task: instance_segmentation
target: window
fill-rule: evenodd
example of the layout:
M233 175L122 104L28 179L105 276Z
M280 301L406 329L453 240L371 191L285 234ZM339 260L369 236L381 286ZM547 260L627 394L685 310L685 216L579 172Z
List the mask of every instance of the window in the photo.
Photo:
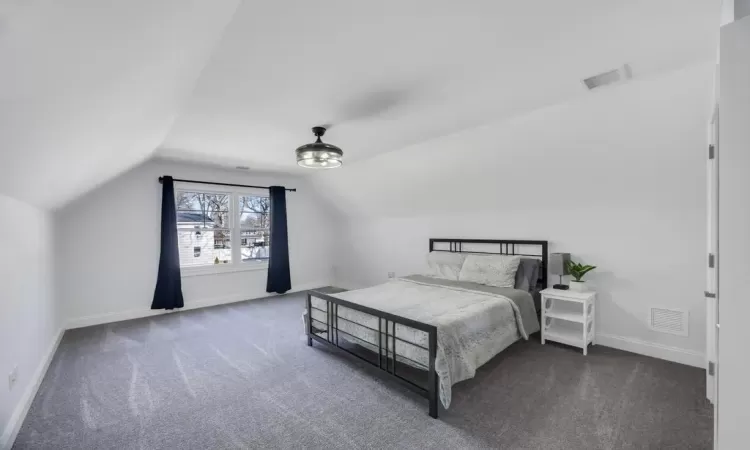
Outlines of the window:
M268 197L239 195L240 232L241 242L240 241L242 262L264 262L268 260L270 245L270 200Z
M229 212L231 193L217 193L178 191L176 195L178 240L181 267L197 266L215 264L228 264L232 261L231 248L230 210Z
M270 202L268 196L241 192L230 192L187 190L177 189L176 194L178 243L181 268L188 268L233 268L241 270L254 267L266 267L270 248Z

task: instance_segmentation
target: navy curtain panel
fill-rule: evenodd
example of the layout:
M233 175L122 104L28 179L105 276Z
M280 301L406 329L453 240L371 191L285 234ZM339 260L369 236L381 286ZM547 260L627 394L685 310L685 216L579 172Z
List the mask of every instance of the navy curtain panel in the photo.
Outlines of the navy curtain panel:
M152 303L151 309L167 309L182 308L184 304L182 293L177 231L177 221L173 178L169 176L163 176L163 182L161 224L161 252L160 256L157 282Z
M267 285L266 292L284 293L291 289L290 269L288 245L288 234L286 204L286 191L284 187L280 186L273 186L269 187L270 195L270 250Z

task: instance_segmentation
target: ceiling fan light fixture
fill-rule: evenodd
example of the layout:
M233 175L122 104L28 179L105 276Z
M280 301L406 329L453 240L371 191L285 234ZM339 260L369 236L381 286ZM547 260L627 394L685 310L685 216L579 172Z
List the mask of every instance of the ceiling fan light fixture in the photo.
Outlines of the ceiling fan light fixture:
M296 150L297 162L299 166L307 168L315 168L328 169L340 167L342 164L343 151L338 147L331 144L323 143L321 138L325 133L326 129L323 127L315 127L311 130L317 138L316 142L301 146Z

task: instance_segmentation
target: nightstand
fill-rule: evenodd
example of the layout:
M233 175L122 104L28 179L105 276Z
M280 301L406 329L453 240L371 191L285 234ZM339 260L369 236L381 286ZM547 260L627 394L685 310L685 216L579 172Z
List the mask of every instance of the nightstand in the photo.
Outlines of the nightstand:
M593 343L595 332L595 306L596 292L579 292L547 288L541 292L542 320L541 344L548 340L582 348L586 356L588 345Z

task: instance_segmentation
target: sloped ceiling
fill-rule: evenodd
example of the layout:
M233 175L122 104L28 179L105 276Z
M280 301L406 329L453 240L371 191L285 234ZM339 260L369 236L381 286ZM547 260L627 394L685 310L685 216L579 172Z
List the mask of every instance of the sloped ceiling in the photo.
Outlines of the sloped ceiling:
M459 131L589 95L579 80L629 62L636 77L646 77L714 58L719 12L719 2L574 0L570 1L544 0L525 2L426 0L355 2L346 0L212 1L161 0L117 2L90 0L12 2L0 10L0 152L0 192L46 207L57 207L154 154L165 157L230 166L245 165L254 169L301 173L294 160L293 148L312 140L310 126L333 124L325 139L345 149L346 168L378 155Z
M554 217L555 211L575 211L580 207L588 215L594 210L607 211L615 205L621 211L676 210L689 210L702 207L705 194L704 163L711 109L711 98L714 63L706 62L612 87L571 102L539 109L506 121L498 121L414 145L349 165L348 170L321 171L311 178L314 184L345 217L358 218L440 217L447 214L458 215L543 211Z
M163 140L182 104L192 90L194 83L240 0L187 1L183 0L135 0L119 1L97 0L32 0L6 2L0 12L0 150L0 192L48 208L59 206L149 157Z
M720 4L712 1L638 0L507 1L487 0L385 0L370 2L343 0L283 0L265 3L243 2L191 97L159 151L164 155L283 171L310 171L295 166L293 149L314 139L309 128L322 124L334 124L324 139L343 148L347 164L476 125L519 114L588 94L581 82L583 78L630 63L637 78L683 66L715 55Z

